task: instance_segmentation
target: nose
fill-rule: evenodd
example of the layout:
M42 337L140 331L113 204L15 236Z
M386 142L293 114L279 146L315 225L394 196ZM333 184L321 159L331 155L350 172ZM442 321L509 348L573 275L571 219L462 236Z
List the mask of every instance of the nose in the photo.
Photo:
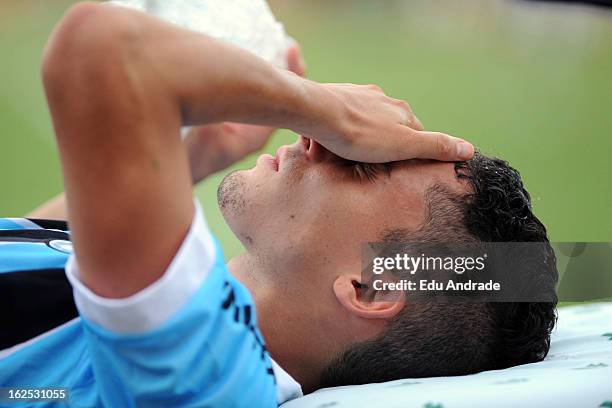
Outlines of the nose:
M311 162L316 163L327 161L334 159L336 156L316 141L306 137L300 136L301 143L304 147L304 150L307 157Z

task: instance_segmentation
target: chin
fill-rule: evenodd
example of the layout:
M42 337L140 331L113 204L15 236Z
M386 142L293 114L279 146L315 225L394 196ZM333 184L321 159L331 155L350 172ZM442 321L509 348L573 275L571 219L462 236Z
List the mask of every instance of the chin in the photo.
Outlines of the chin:
M246 171L235 171L224 177L219 187L217 193L218 204L222 215L228 225L234 234L242 243L247 249L252 243L252 239L248 233L248 221L249 217L247 211L249 207L247 198L248 184L246 181Z
M231 219L244 213L246 207L245 194L246 184L243 172L239 171L235 171L224 177L224 178L219 186L217 193L217 198L220 209L225 219L229 223Z

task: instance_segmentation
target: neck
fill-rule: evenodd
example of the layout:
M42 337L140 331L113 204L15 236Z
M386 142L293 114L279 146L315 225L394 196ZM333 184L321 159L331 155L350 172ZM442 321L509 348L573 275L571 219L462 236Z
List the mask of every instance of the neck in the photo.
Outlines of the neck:
M275 276L261 271L261 265L257 262L247 252L229 261L228 267L233 276L249 289L255 304L258 326L265 340L267 348L272 358L300 384L305 393L311 392L319 388L319 379L323 366L321 359L325 355L323 345L317 345L317 336L313 336L313 327L307 315L302 312L307 305L301 304L302 296L289 293L288 285L279 284L279 279L271 279Z

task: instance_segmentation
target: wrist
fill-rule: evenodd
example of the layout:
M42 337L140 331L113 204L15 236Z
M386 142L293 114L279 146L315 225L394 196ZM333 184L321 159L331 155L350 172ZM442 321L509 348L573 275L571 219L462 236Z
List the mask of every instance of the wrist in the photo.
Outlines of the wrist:
M289 128L298 133L307 135L318 141L322 141L336 134L341 115L341 104L336 95L332 92L323 84L293 75L298 83L295 85L298 89L299 101L296 105L297 108L295 117Z

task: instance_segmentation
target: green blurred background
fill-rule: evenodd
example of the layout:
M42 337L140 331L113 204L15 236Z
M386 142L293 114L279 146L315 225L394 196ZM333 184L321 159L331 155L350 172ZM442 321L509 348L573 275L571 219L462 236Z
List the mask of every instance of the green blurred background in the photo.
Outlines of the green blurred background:
M530 6L522 2L498 0L309 1L272 0L271 6L290 34L300 42L309 66L309 77L322 82L378 83L392 96L408 100L426 127L467 138L487 153L506 158L521 171L534 202L535 211L549 229L552 241L612 241L612 136L612 14L587 7ZM39 77L41 53L49 32L72 1L0 0L0 215L19 217L62 190L59 163ZM224 245L227 258L236 254L242 249L220 217L215 198L216 187L222 175L215 176L197 188L211 226ZM285 131L278 133L265 149L274 151L279 145L292 142L295 136ZM254 163L254 156L237 165L243 168Z

